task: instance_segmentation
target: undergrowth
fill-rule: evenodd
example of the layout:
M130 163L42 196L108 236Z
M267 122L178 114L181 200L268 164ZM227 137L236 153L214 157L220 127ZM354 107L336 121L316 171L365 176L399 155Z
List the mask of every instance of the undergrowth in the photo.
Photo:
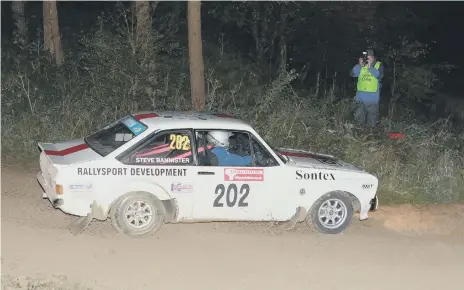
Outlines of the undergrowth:
M366 135L364 128L353 125L349 100L316 99L304 91L295 91L292 87L292 82L297 76L293 71L283 71L271 81L265 81L260 77L259 69L236 55L205 46L205 68L207 91L207 110L229 113L246 120L267 140L276 147L291 147L331 154L361 166L378 176L380 181L379 195L383 203L406 202L452 202L464 200L464 167L463 152L464 137L451 134L445 120L432 124L418 124L410 120L396 121L393 125L407 135L404 140L390 140L386 138L387 127L392 125L392 121L382 124L379 134L372 136ZM110 32L100 29L93 35L79 40L78 49L65 51L66 63L61 69L54 67L46 56L36 51L30 51L20 58L7 50L2 49L2 73L1 77L2 109L2 159L14 162L24 160L38 162L37 141L52 142L81 137L114 120L133 112L149 110L190 110L188 51L167 41L162 42L168 49L159 49L143 54L135 53L130 39L122 32Z

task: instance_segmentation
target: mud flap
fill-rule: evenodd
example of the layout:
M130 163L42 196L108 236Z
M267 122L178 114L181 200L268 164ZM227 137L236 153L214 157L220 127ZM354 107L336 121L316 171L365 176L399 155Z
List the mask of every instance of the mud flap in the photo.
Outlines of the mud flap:
M379 203L378 198L376 195L370 202L370 207L369 211L376 211L378 209Z
M92 213L89 213L88 215L84 217L80 217L74 220L68 227L68 228L73 235L76 236L82 233L88 226L93 219Z
M295 214L294 215L290 220L283 225L282 229L287 230L291 230L295 228L297 223L300 222L304 221L304 220L306 217L307 211L302 207L298 207Z
M103 210L101 206L100 206L94 201L91 207L91 211L88 215L84 217L80 217L73 221L68 227L68 228L74 236L76 236L82 233L89 225L94 218L102 221L106 219L107 217L107 212Z

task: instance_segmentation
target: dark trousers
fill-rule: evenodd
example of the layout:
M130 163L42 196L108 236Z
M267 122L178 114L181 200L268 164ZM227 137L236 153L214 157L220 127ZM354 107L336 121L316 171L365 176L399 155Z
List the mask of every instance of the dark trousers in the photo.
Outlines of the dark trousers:
M354 103L354 116L355 118L359 123L373 127L377 124L379 115L379 104L377 103L367 103L355 100Z

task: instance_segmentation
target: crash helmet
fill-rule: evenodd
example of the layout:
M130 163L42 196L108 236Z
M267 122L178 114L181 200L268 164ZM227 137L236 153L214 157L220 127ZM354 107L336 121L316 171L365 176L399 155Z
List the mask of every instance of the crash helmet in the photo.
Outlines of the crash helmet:
M214 146L226 147L229 146L229 139L233 134L230 132L216 130L218 131L210 131L207 135L207 139L208 143L213 145Z

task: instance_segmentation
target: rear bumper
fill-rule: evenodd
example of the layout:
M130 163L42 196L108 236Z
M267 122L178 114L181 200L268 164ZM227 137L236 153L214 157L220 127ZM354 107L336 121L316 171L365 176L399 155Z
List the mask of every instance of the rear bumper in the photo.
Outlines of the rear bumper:
M65 213L77 216L87 216L91 211L91 207L92 203L91 196L85 196L73 194L66 193L62 196L58 196L53 189L52 185L47 183L44 179L41 171L39 171L37 175L37 179L39 183L43 190L42 198L47 198L53 206L55 208L59 209ZM103 213L100 215L103 216Z
M39 171L37 175L37 179L44 192L43 195L44 198L48 198L48 199L55 208L59 208L63 206L64 204L64 200L58 197L54 191L51 184L47 184L47 183L44 179L41 171Z

